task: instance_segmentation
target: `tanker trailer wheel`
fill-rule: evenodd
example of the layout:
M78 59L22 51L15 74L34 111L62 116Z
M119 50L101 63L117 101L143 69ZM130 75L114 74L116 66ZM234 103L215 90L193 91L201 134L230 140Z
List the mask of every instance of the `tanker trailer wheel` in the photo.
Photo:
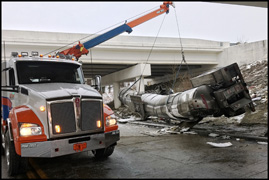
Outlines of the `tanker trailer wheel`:
M240 115L244 113L245 113L245 109L243 108L238 109L237 111L233 111L232 108L228 108L224 110L224 115L227 117L231 117Z
M115 145L112 145L106 148L93 150L92 151L92 152L96 159L106 158L107 157L111 155L114 151Z
M5 141L5 151L7 166L8 175L11 176L21 173L25 173L28 165L28 158L23 158L16 153L14 144L11 140L10 142L10 136L8 131L6 132Z

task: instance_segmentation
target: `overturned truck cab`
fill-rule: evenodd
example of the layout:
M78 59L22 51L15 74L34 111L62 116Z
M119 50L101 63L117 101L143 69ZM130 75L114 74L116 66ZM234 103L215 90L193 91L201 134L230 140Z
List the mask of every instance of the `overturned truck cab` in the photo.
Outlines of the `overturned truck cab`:
M139 113L143 119L145 119L150 116L156 116L162 118L171 119L189 122L198 122L207 116L212 115L215 117L223 116L229 117L236 116L245 113L245 107L251 108L251 111L255 111L254 105L249 94L248 89L237 63L233 63L233 64L208 72L196 77L192 78L191 81L193 88L183 92L164 95L147 93L143 94L138 94L134 91L127 88L121 90L119 94L119 98L124 105L128 106L131 111Z

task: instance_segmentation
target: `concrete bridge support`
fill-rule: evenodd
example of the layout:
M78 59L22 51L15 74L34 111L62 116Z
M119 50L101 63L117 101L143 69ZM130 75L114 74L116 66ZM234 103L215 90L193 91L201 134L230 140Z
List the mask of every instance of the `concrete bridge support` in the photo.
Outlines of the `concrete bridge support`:
M144 77L146 76L150 76L151 74L151 68L150 64L138 64L129 68L116 72L106 76L102 77L102 86L105 86L113 84L114 105L114 106L116 109L120 107L121 106L121 102L118 98L118 95L120 91L120 82L128 81L134 81L140 78L141 74L142 75L141 79L137 83L135 86L137 91L139 90L140 94L141 93L145 91L144 82ZM140 83L140 87L139 85Z
M142 76L140 80L136 83L136 91L140 93L144 93L145 92L144 77ZM136 80L137 80L141 77L136 77L135 81Z
M120 107L121 106L121 102L118 97L120 89L120 83L118 82L113 82L113 90L114 102L114 106L116 109Z

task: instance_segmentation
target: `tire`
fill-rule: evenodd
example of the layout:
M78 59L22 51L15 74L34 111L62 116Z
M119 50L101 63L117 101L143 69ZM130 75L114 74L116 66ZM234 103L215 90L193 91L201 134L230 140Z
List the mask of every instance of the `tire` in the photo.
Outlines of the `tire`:
M5 151L4 146L5 142L4 138L5 130L3 123L3 119L1 116L1 157L3 155L4 156L5 155Z
M223 113L220 109L220 111L213 113L213 117L219 117L223 115Z
M113 146L110 146L106 148L94 150L92 150L92 152L96 159L106 158L110 156L114 151L115 145L111 145Z
M21 173L25 173L27 169L28 165L28 158L23 158L16 153L14 144L11 140L10 142L10 137L9 132L6 132L5 141L5 153L7 164L7 168L8 174L9 176L13 176L18 174Z
M236 111L234 111L230 108L224 110L224 115L229 118L230 117L237 116L242 114L245 113L245 109L243 108L241 108Z

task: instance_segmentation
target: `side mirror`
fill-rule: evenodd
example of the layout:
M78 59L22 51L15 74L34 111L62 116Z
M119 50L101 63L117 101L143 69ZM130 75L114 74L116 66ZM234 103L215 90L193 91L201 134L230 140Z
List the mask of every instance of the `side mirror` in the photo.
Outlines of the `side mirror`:
M96 76L95 77L95 89L100 92L101 90L101 77L102 76L98 75Z

